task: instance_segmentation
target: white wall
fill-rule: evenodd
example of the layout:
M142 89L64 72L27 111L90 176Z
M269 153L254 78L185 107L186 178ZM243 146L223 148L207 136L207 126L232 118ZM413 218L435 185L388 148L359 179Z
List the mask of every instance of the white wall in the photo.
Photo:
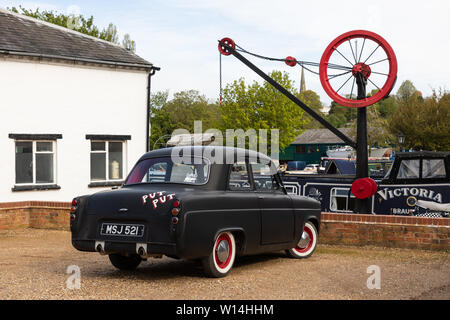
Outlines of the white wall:
M131 135L131 140L127 141L126 174L131 169L136 161L145 151L146 110L147 92L147 72L101 68L24 60L15 60L7 58L0 58L0 202L35 200L60 201L70 201L74 196L96 192L103 189L87 187L90 182L90 140L86 140L86 134ZM64 138L57 140L56 184L60 186L60 190L12 192L11 188L15 185L15 149L14 140L8 137L9 133L20 134L62 134Z

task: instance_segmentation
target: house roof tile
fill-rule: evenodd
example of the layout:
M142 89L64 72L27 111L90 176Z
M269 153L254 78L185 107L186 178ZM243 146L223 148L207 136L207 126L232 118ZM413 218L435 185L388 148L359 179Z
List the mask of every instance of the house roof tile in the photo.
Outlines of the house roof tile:
M10 12L0 8L0 52L6 54L17 54L35 56L42 56L66 59L78 59L90 62L125 65L132 67L150 68L152 64L128 50L118 45L93 37L62 27L22 15Z

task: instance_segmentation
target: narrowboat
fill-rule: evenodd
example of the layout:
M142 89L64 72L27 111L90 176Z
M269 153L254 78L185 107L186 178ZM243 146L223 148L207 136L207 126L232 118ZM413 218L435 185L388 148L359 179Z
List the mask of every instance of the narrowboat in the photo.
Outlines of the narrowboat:
M398 153L392 163L383 162L370 172L370 177L377 182L377 192L371 198L371 213L376 214L409 216L407 215L438 217L448 217L450 210L450 152L432 152L423 151L419 152L410 152ZM349 165L350 161L342 159L336 160L329 160L325 173L310 175L302 175L285 173L281 176L288 193L312 197L320 201L324 212L355 213L355 197L350 190L355 178L354 165Z

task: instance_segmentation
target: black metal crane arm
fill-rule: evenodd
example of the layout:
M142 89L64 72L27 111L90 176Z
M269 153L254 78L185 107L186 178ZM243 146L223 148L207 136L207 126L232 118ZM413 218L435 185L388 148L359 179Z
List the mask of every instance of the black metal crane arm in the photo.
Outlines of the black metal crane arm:
M347 144L356 149L356 143L351 139L343 133L336 128L304 103L287 90L277 82L253 64L238 52L231 46L219 40L220 45L228 52L234 56L243 63L269 83L293 102L299 106L313 118L322 124L326 128L328 129L341 139Z

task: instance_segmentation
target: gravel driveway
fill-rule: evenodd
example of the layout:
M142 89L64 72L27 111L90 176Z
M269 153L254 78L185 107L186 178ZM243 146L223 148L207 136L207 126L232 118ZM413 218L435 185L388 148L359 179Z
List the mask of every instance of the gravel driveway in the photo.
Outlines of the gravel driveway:
M450 256L448 252L434 252L414 250L367 247L362 248L320 245L312 257L305 260L288 259L282 252L239 258L229 276L221 279L204 278L200 263L176 260L169 258L151 259L141 264L137 271L123 272L116 270L110 263L108 258L95 253L85 253L75 250L71 245L69 232L31 229L20 230L0 232L0 299L289 299L450 299ZM72 265L79 266L81 273L81 288L69 290L66 286L66 282L70 275L66 274L67 267ZM373 265L379 266L381 273L381 289L367 289L367 279L371 276L366 269Z

